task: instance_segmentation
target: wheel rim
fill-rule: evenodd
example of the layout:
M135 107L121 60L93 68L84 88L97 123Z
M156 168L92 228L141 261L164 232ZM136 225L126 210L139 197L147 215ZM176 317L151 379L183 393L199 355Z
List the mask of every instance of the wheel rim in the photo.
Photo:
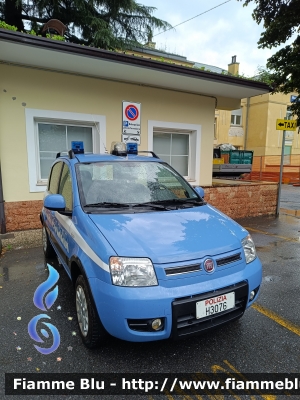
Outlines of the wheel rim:
M45 227L43 227L42 230L42 237L43 249L45 253L47 250L47 236Z
M76 302L77 316L80 329L83 336L86 337L88 333L88 310L86 298L83 288L79 285L76 290Z

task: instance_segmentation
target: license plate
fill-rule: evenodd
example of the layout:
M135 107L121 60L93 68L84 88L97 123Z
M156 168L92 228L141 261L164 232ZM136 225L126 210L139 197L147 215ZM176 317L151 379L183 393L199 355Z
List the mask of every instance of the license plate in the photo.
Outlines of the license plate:
M196 318L198 319L208 317L230 309L234 308L235 304L235 292L232 292L210 298L196 303Z

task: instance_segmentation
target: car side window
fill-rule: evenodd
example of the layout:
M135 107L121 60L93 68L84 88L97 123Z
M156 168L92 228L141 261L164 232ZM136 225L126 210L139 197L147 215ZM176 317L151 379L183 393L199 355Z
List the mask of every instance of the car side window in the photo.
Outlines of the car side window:
M59 187L58 193L62 195L65 199L66 205L66 210L68 211L72 211L73 205L73 198L72 183L71 176L69 168L66 163L64 164L60 182Z
M63 162L57 162L52 168L48 186L48 191L53 194L57 194L58 192L58 185L62 167Z

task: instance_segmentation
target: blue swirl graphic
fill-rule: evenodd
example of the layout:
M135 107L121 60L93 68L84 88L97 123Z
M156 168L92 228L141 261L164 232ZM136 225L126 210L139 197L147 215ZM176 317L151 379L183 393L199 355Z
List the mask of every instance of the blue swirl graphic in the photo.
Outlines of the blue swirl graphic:
M60 343L60 335L56 327L50 323L49 323L42 321L42 323L48 327L52 334L53 338L53 345L49 348L43 348L36 345L33 346L41 353L45 355L47 355L55 351L59 347ZM44 314L40 314L32 318L28 325L28 332L31 338L37 342L41 343L45 343L44 341L39 335L37 331L37 323L38 323L40 319L44 318L51 319L48 315ZM49 338L49 334L48 333L45 329L41 329L40 332L43 337L47 339Z
M58 295L58 287L56 284L59 278L59 274L54 268L47 264L49 275L46 281L39 285L35 292L33 297L33 301L36 307L43 311L49 310L56 300ZM44 339L49 339L49 333L45 328L41 328L38 334L37 329L37 325L40 319L44 318L51 319L47 314L41 314L32 318L28 325L28 332L31 338L37 342L43 344L45 343ZM53 338L53 345L49 348L44 348L34 345L35 348L41 353L45 355L49 354L53 352L59 347L60 343L60 335L56 327L50 323L43 321L41 323L47 326L51 333ZM54 286L55 286L51 291L50 289Z
M55 285L59 278L59 274L51 265L47 264L49 271L49 276L46 281L39 285L35 292L33 297L33 301L36 307L43 311L47 311L53 305L57 298L58 294L58 286L54 286L56 287L46 295L50 288ZM44 305L43 301L45 295L45 301L44 299L45 305Z
M49 336L48 332L44 329L41 329L41 332L44 337L48 338Z

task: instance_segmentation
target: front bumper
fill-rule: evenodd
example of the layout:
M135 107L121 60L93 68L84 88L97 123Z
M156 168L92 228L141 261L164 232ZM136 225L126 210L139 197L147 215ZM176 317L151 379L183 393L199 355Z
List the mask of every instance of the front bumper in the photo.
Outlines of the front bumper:
M243 314L246 308L248 297L248 284L246 280L237 284L212 292L194 296L187 298L176 299L176 300L172 302L172 338L179 338L200 333L236 319L240 318ZM196 319L196 303L203 300L213 297L220 296L234 291L235 295L235 304L234 308L215 314L211 316L199 319Z
M131 287L120 287L109 284L93 277L89 281L97 309L101 320L105 328L111 335L127 341L142 342L159 340L171 337L178 338L199 333L241 317L246 309L256 300L262 277L262 269L260 261L256 259L240 271L220 277L216 275L202 283L191 283L180 286L172 287L159 281L159 286L141 288ZM196 319L196 302L233 291L235 292L235 305L233 309L216 314L210 317ZM150 319L163 318L165 323L162 330L154 332L132 330L128 324L128 320ZM248 300L252 290L258 291L252 301Z

